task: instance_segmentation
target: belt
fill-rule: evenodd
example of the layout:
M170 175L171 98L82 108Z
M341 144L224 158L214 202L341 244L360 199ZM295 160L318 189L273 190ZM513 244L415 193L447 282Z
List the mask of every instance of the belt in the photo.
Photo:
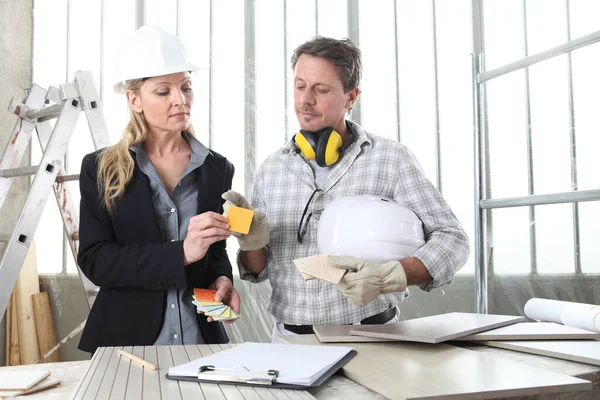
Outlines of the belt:
M384 324L388 322L396 316L396 307L394 306L382 312L366 318L360 321L360 324L363 325ZM284 328L287 330L297 334L314 334L313 325L292 325L284 324Z

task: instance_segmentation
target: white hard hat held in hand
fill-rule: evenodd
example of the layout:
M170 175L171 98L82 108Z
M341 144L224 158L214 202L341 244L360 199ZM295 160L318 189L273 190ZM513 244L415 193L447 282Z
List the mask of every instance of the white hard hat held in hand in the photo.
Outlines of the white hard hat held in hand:
M340 198L330 203L325 209L319 219L317 239L320 253L330 255L349 256L376 261L382 263L394 260L401 260L412 255L415 251L425 243L422 223L413 211L388 199L370 195L360 195Z
M166 75L180 72L195 71L201 68L189 62L187 56L185 48L179 38L158 27L148 26L142 26L123 41L118 51L115 66L115 84L112 89L117 93L124 93L126 81L131 80Z

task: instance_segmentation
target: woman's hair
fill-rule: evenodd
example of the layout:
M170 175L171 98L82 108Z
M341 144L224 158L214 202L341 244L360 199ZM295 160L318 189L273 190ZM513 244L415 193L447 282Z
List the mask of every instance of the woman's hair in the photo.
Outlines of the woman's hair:
M146 140L147 136L147 127L143 114L133 111L130 107L130 119L124 131L121 139L115 145L107 147L99 156L99 165L97 173L97 179L99 191L102 195L102 202L108 211L112 212L116 201L122 196L133 175L134 167L134 159L130 152L130 147ZM138 95L144 79L137 79L126 82L126 90L131 90ZM186 131L194 136L194 131L191 123Z

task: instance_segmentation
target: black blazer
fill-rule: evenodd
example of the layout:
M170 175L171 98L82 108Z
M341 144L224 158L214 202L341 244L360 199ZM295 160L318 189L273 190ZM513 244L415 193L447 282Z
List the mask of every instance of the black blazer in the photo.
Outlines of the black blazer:
M161 235L151 196L151 190L147 176L140 171L136 163L133 176L122 197L116 203L111 215L102 204L97 182L98 156L100 151L88 155L83 158L80 179L81 201L78 264L83 272L100 290L89 315L79 346L82 351L93 352L100 346L153 345L162 328L167 289L195 287L206 288L219 276L226 276L232 279L232 268L227 255L224 240L211 245L205 257L199 261L184 267L183 262L183 241L165 242ZM235 168L227 159L213 151L198 170L198 214L208 211L222 213L222 203L221 194L230 189ZM228 337L221 323L217 322L206 323L206 317L198 316L205 343L228 343Z

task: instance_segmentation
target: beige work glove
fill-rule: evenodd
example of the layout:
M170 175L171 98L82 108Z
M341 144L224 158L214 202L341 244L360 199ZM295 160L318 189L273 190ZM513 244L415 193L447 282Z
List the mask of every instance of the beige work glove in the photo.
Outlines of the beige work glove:
M337 285L337 288L347 297L349 302L358 306L363 306L371 302L380 294L395 292L402 292L406 289L407 283L406 275L402 266L399 261L392 261L382 264L369 260L348 256L328 256L328 262L330 266L337 268L352 270L356 270L356 272L349 272L345 274Z
M243 234L236 232L231 232L232 236L236 237L239 243L240 249L244 251L259 250L266 246L269 242L270 228L265 215L261 210L255 210L244 196L234 191L230 190L222 194L222 198L226 200L223 206L224 212L223 216L226 216L231 205L251 210L254 210L254 213L251 225L248 234Z

